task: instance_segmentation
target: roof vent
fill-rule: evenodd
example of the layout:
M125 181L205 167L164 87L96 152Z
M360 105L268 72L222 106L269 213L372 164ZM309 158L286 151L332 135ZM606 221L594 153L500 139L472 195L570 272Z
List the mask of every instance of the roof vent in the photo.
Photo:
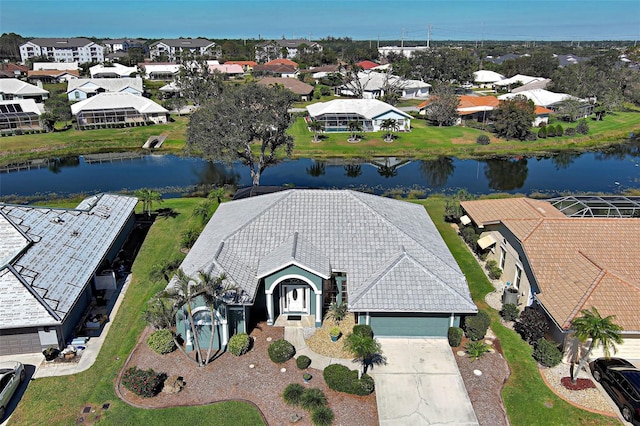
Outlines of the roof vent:
M61 217L58 216L54 218L50 221L53 223L61 224L65 222L64 221Z
M75 237L79 235L80 234L78 230L74 230L71 234L71 236Z

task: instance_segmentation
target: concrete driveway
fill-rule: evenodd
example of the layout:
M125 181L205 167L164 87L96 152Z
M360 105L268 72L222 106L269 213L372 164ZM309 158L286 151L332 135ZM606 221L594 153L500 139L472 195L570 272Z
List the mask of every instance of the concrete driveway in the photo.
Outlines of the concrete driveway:
M478 425L478 421L470 401L451 349L446 339L379 338L383 352L387 359L387 365L374 367L369 373L375 378L379 421L382 426L392 425L396 426L407 425Z

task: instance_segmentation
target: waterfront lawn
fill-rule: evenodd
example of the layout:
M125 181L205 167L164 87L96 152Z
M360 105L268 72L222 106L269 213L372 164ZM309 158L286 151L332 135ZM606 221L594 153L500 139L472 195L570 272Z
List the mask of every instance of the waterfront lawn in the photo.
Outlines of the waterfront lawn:
M472 296L479 309L489 311L491 318L491 328L500 340L503 352L510 368L510 376L503 389L502 396L510 423L514 425L615 425L620 423L615 419L595 414L576 408L555 395L544 383L538 370L537 363L531 356L532 348L513 331L501 325L498 312L487 305L484 301L484 296L491 291L493 287L472 254L453 228L443 220L444 208L444 196L433 196L419 202L425 207L468 280Z
M114 387L116 377L136 343L145 325L141 313L150 297L165 286L165 282L151 282L148 277L153 268L161 261L179 256L181 233L196 223L197 219L191 217L192 210L202 200L196 198L166 199L160 207L172 209L178 214L174 217L158 218L152 227L132 267L132 279L122 304L116 316L112 321L111 328L94 365L86 371L75 375L36 379L30 382L26 391L12 417L12 424L34 425L39 424L76 424L82 408L88 405L99 406L108 401L112 406L102 414L104 424L213 424L218 425L263 424L259 412L251 405L240 402L226 402L198 407L181 407L153 410L135 408L121 401L115 394Z

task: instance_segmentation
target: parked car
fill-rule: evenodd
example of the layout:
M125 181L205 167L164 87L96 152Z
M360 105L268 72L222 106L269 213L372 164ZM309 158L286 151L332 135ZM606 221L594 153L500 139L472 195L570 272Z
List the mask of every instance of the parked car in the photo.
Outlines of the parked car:
M22 363L15 361L6 362L0 363L0 421L2 420L5 414L7 406L11 398L17 389L20 383L24 381L25 377L25 371Z
M631 422L635 425L640 425L640 369L636 368L632 363L620 358L599 358L590 363L590 369L595 380L601 383L604 388L620 409L623 417L626 421Z

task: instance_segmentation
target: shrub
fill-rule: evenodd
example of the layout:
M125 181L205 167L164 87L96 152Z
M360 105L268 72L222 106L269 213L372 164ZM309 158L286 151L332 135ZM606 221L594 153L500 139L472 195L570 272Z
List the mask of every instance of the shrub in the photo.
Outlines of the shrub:
M514 330L521 335L523 339L527 341L529 344L533 344L543 337L548 330L549 326L545 317L542 313L530 307L526 307L520 315L514 326Z
M544 366L549 367L553 367L557 365L561 362L562 358L562 352L560 351L555 343L541 337L536 343L533 353L533 358L537 361Z
M317 408L312 411L311 416L312 424L315 426L328 426L332 424L334 419L334 413L330 408L326 406L322 406Z
M538 138L546 138L547 136L547 132L546 127L541 127L538 131Z
M234 335L230 338L229 342L228 347L229 352L236 356L240 356L248 352L251 342L251 338L245 333L241 333Z
M578 134L587 135L589 132L589 127L587 122L586 119L581 119L575 129Z
M311 388L304 390L300 398L300 406L307 410L312 410L327 405L327 401L326 397L324 393L321 389L317 388Z
M495 260L490 260L486 262L485 267L488 272L489 277L492 279L498 279L502 276L502 271Z
M327 317L334 320L338 324L344 319L348 311L347 310L348 307L346 303L342 302L340 303L332 302L328 308Z
M460 234L464 241L474 250L476 249L477 243L479 236L476 232L475 228L472 226L464 226L460 228Z
M311 359L307 356L305 355L301 355L296 359L296 363L297 367L301 370L305 369L309 367L311 363Z
M332 364L323 369L323 377L328 387L333 390L363 396L368 395L374 391L375 387L374 380L368 375L364 373L360 379L358 379L358 370L351 370L347 367L340 364Z
M135 366L133 366L126 370L122 377L122 382L123 386L137 395L144 397L154 397L160 390L160 388L167 376L163 373L157 373L152 369L142 370Z
M547 136L550 137L555 137L556 135L556 130L555 126L551 125L547 125L546 128Z
M481 145L486 145L490 144L490 139L488 135L482 134L477 137L476 142Z
M561 124L557 124L555 128L556 136L563 136L564 132L564 130Z
M291 343L283 339L279 339L270 344L268 348L268 353L269 357L273 362L277 363L281 363L285 362L290 359L295 355L295 349Z
M574 128L567 128L564 132L565 135L568 136L575 136L576 132L576 129Z
M483 342L477 341L473 341L468 343L465 347L465 351L473 361L474 361L482 357L484 354L489 352L489 346Z
M518 317L520 313L519 309L518 309L517 305L516 305L512 303L507 303L509 304L505 304L500 312L500 314L505 321L515 321Z
M192 228L185 230L181 235L181 247L187 248L191 248L197 239L199 235L198 231Z
M162 329L155 331L148 337L147 341L147 345L155 352L162 355L169 353L175 350L176 346L171 332L166 329Z
M466 336L470 339L474 341L478 341L483 339L485 335L490 324L490 318L488 314L483 311L479 311L477 315L469 316L465 318L464 328Z
M302 395L306 389L301 384L295 383L291 383L286 386L283 392L282 396L284 401L287 405L296 406L300 405Z
M353 334L358 335L360 335L368 337L373 338L374 334L372 329L370 325L362 324L355 324L352 330Z
M463 334L463 330L461 328L457 327L449 327L447 335L449 344L452 347L456 347L460 345Z

